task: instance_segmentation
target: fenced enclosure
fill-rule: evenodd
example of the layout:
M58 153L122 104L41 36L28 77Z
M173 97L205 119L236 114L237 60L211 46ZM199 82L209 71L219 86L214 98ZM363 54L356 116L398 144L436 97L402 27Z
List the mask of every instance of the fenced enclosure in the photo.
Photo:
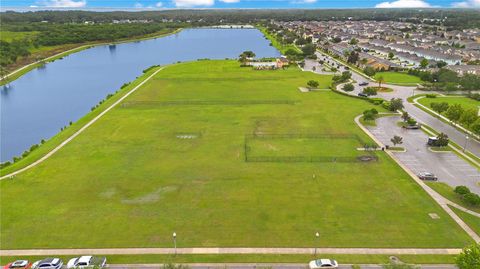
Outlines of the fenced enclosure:
M366 150L362 151L357 150L360 147L364 147L368 144L363 141L357 135L335 134L309 134L302 133L298 134L253 134L245 135L244 149L246 162L308 162L331 163L369 162L379 160L374 152Z
M179 100L175 101L131 101L122 103L121 107L125 108L134 107L146 107L169 106L196 106L219 105L229 105L233 106L248 105L294 105L297 101L287 100Z

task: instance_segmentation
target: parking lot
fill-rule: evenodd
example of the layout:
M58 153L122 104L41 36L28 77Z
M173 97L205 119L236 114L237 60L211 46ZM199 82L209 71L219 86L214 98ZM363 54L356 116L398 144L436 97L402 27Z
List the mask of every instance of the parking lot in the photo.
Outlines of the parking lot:
M387 145L392 145L390 139L395 135L399 136L403 138L403 144L397 145L406 149L406 152L394 152L395 156L406 166L416 174L423 172L430 172L436 175L439 181L447 184L453 187L461 185L467 186L473 192L480 194L480 173L477 169L461 158L452 152L433 152L427 147L426 143L428 139L428 135L421 130L407 130L397 126L397 122L402 120L397 116L394 117L384 117L377 119L377 127L367 127L373 135L379 139L383 143Z

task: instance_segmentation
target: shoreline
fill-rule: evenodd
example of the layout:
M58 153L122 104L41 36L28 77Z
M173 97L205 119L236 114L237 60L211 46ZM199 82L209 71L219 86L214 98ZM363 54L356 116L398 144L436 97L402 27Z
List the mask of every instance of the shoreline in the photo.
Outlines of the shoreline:
M88 49L98 46L113 45L147 40L159 38L164 37L175 34L180 32L185 28L178 28L171 32L162 34L158 34L150 36L136 37L136 38L121 40L113 42L109 42L99 41L101 43L96 43L94 42L86 44L82 43L78 47L58 53L44 59L37 61L31 63L23 66L13 71L4 77L0 82L0 86L6 85L14 81L32 70L41 66L72 54Z

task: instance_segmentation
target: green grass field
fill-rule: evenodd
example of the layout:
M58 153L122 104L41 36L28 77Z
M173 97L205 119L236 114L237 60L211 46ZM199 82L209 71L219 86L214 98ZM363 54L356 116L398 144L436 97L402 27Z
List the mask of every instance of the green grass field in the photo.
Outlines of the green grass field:
M0 40L10 42L15 39L17 40L21 40L21 39L33 37L37 35L39 33L34 31L26 32L20 32L4 31L0 31Z
M451 209L472 229L475 233L480 234L480 218L470 214L462 211L456 208L450 206Z
M478 110L480 105L480 101L475 100L467 97L463 97L460 96L456 97L446 97L426 98L422 98L418 100L419 103L429 108L431 108L431 103L437 102L435 103L446 102L450 104L448 105L459 104L465 109L473 109Z
M367 102L327 91L302 93L297 88L313 78L326 88L332 78L294 69L270 71L254 71L249 68L240 68L237 61L200 61L169 66L71 142L40 165L0 184L2 193L0 218L2 249L26 248L115 247L171 247L171 232L176 231L178 247L226 246L261 247L273 246L372 247L462 247L472 242L465 232L392 160L382 152L378 152L379 162L365 163L308 162L286 163L253 163L244 161L245 134L337 134L356 135L362 140L372 142L354 123L353 117L374 106ZM356 152L355 144L340 143L335 150L324 145L317 148L350 154ZM287 154L296 154L298 144L282 143ZM431 219L428 213L437 213L441 219ZM320 232L320 240L316 241L315 232Z
M415 84L420 83L422 82L420 78L415 76L404 73L398 72L379 72L375 74L374 78L377 79L381 76L383 77L386 83L399 84Z

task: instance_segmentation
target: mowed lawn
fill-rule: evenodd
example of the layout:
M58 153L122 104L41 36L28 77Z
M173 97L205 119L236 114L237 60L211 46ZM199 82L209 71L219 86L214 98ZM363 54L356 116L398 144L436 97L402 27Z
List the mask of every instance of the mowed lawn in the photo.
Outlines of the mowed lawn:
M446 102L450 105L458 104L462 106L465 109L473 109L478 110L480 105L480 102L476 100L466 97L459 96L457 97L446 97L426 98L422 98L417 101L428 108L431 108L431 103L437 102L436 103Z
M379 162L372 163L244 162L245 134L331 134L354 135L365 141L371 141L354 123L353 118L374 105L364 101L325 91L302 93L297 89L311 79L319 80L322 87L326 87L332 78L294 69L272 71L254 71L249 68L240 68L236 61L199 61L170 66L161 71L150 81L42 164L9 180L1 181L1 226L2 248L172 247L172 233L176 231L178 247L274 247L461 247L471 242L465 232L392 160L379 151ZM333 147L320 142L311 153L355 155L357 143L336 140ZM273 141L288 154L300 154L297 147L307 150L309 141ZM428 213L437 213L441 219L431 219ZM315 232L320 232L320 239L315 238Z
M382 76L386 83L403 84L415 84L420 83L422 82L420 78L416 76L410 75L406 73L396 72L377 72L373 78L377 79Z

